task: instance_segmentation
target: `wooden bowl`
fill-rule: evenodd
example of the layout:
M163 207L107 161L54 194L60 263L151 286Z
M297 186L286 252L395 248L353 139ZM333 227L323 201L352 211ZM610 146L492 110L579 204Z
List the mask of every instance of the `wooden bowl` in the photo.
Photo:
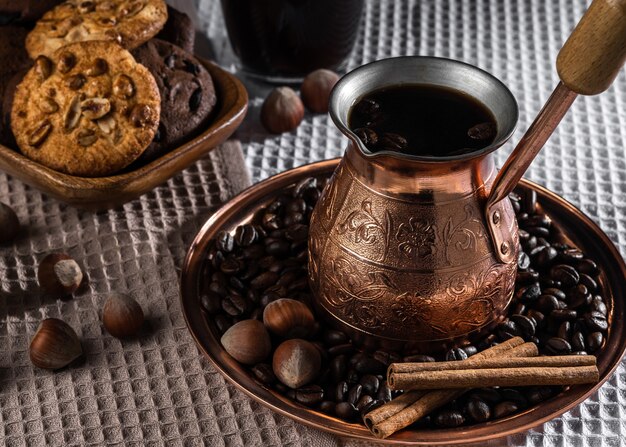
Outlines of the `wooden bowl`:
M186 143L144 166L135 170L107 177L89 178L70 175L53 170L22 155L19 151L0 145L0 169L50 196L79 208L91 210L101 210L115 207L131 200L155 188L202 157L229 137L242 122L247 112L248 94L241 81L212 62L199 59L212 76L218 100L216 114L202 133Z

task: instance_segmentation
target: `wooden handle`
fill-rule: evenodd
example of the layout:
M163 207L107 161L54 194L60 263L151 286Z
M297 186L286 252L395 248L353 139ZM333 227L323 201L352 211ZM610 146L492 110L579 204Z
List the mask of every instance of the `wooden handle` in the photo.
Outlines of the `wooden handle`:
M570 89L577 93L585 95L593 95L601 93L608 88L617 75L626 60L626 0L594 0L560 51L557 60L557 71L564 84Z

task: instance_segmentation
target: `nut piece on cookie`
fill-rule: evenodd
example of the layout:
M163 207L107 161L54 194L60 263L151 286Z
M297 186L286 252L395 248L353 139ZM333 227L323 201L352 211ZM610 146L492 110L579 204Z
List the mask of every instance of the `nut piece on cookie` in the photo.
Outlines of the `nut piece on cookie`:
M131 54L113 42L101 41L73 43L58 50L49 57L39 56L34 66L26 74L16 90L11 111L11 126L18 146L26 156L52 169L73 175L88 177L111 175L128 166L142 154L153 139L158 127L160 111L160 95L156 81L148 69L136 62Z
M136 48L153 37L162 29L168 18L167 7L164 0L106 0L100 1L78 0L67 0L46 13L36 24L35 28L29 33L26 39L26 48L31 58L35 59L39 55L49 56L59 48L70 43L95 40L114 41L120 44L127 49ZM96 75L87 73L88 77Z

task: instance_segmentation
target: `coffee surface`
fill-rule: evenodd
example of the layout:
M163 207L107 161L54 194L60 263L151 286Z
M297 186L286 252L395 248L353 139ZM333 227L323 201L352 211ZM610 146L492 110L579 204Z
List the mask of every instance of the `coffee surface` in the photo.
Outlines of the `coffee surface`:
M493 142L497 131L495 118L485 105L474 98L459 91L442 87L419 85L404 85L373 91L358 100L353 107L349 116L349 126L371 152L386 151L394 151L412 155L437 157L458 155L475 151L485 147Z

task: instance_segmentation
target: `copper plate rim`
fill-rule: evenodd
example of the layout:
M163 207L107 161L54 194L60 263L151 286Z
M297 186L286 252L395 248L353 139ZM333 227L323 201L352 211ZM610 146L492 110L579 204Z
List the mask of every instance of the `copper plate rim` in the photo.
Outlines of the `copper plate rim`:
M609 301L611 326L606 345L598 359L600 382L594 385L582 385L571 387L557 396L513 416L490 422L452 429L424 430L404 430L384 440L376 438L363 425L347 423L300 405L270 390L252 378L249 373L223 350L218 338L211 330L199 306L198 281L209 242L218 231L225 228L229 229L247 220L258 206L302 178L332 174L340 159L332 159L303 166L281 173L254 185L238 195L213 214L203 226L192 243L185 259L181 275L181 305L186 322L193 337L200 349L226 379L253 399L279 413L303 424L341 436L377 442L390 445L443 445L477 443L519 433L540 425L570 410L591 395L613 374L626 350L626 338L624 334L624 285L626 281L626 266L621 256L606 234L588 217L577 208L554 193L528 180L522 180L519 187L536 190L541 207L563 226L565 235L587 250L603 268L604 272L600 280Z

